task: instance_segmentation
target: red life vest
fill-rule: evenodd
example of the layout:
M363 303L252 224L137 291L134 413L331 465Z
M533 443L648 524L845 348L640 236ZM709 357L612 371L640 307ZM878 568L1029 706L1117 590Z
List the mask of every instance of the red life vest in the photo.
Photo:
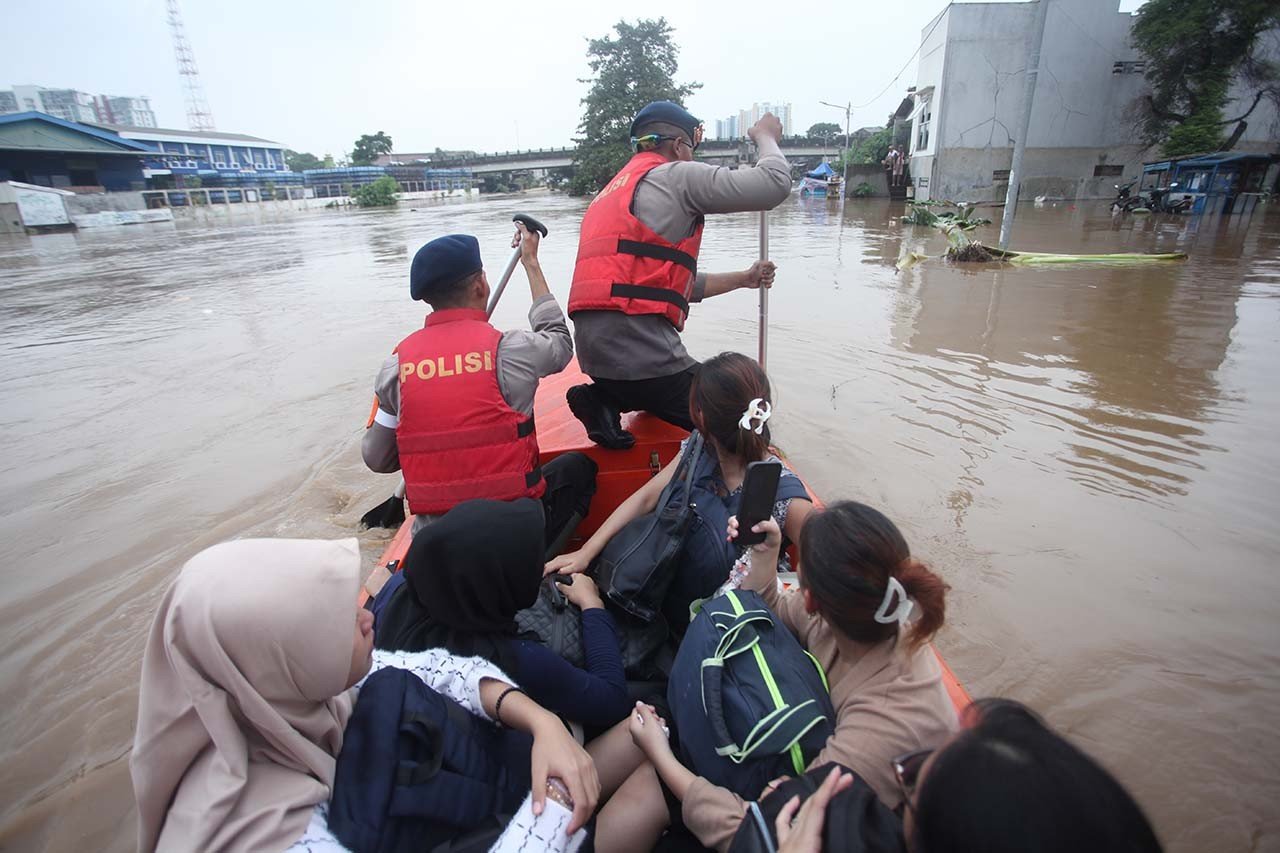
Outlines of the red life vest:
M661 314L681 331L687 317L703 230L703 219L699 217L693 234L677 243L667 241L639 220L632 211L634 193L642 178L652 169L669 161L657 152L637 153L590 204L582 222L579 246L568 306L570 316L582 310L616 310L632 315Z
M497 356L502 333L487 322L484 310L448 309L434 311L427 317L425 327L403 340L396 349L399 363L400 408L396 439L410 510L415 514L439 514L468 499L512 500L523 497L540 497L545 491L533 418L511 408L502 395L497 376Z

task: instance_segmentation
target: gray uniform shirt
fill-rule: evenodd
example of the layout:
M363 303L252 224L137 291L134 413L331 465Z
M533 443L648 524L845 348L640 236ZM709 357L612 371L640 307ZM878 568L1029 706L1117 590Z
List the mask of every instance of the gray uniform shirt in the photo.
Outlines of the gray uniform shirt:
M790 168L777 143L770 139L760 141L757 165L753 168L732 169L695 161L677 161L661 165L647 173L635 190L632 207L637 219L673 244L692 235L699 217L708 214L769 210L781 203L790 193L792 186ZM698 363L687 352L675 327L661 315L631 315L609 310L574 312L574 332L580 366L589 376L625 380L647 379L675 374ZM705 275L699 272L689 302L700 302L705 292Z
M528 314L532 330L515 330L504 332L498 346L496 367L499 389L509 406L525 415L532 415L535 395L540 378L562 371L573 356L573 344L564 314L552 295L547 294L534 301ZM375 472L388 473L400 469L396 441L396 430L400 405L399 365L397 355L393 353L383 364L374 383L378 404L375 420L362 439L362 455L366 465Z

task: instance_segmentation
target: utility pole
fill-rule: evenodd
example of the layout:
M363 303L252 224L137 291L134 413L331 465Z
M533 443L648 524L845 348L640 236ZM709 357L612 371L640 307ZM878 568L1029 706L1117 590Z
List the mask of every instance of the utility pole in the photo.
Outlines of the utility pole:
M186 37L178 6L177 0L167 0L167 20L170 27L173 41L175 56L185 92L188 128L195 131L215 131L214 118L205 99L192 49Z
M1037 85L1041 51L1047 15L1049 0L1037 0L1036 18L1028 51L1025 72L1025 89L1023 103L1023 112L1020 130L1016 138L1010 171L1006 198L999 236L999 249L1007 248L1015 215L1026 145L1030 127L1035 90Z
M846 141L843 172L842 179L842 203L848 192L848 176L849 162L851 158L851 130L850 125L852 104L851 106L851 101L842 107L839 105L820 101L820 104L837 109L844 109L846 116Z

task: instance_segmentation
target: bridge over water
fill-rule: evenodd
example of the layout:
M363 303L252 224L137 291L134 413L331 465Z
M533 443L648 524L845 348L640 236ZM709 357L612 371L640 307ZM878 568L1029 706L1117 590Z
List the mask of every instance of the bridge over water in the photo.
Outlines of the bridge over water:
M557 169L572 166L574 147L488 153L467 157L438 158L433 154L406 154L394 153L378 158L380 166L392 162L409 163L425 160L434 168L452 168L469 167L476 174ZM781 148L791 165L816 165L824 156L837 157L841 149L822 138L789 137L782 139ZM697 153L698 159L718 165L734 165L754 161L755 147L747 141L723 140L707 140L700 145Z

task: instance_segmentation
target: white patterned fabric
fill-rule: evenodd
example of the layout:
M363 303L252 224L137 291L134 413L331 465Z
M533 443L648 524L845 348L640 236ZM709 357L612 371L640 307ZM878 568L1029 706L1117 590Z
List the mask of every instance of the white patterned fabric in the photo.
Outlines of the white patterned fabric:
M526 799L501 836L490 849L490 853L537 853L542 850L551 853L576 853L586 838L586 830L580 829L570 837L566 831L573 813L557 802L547 799L542 814L536 817L532 814L532 795Z

